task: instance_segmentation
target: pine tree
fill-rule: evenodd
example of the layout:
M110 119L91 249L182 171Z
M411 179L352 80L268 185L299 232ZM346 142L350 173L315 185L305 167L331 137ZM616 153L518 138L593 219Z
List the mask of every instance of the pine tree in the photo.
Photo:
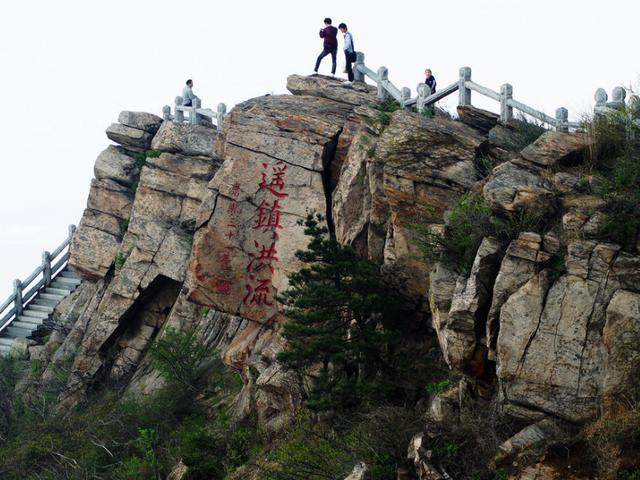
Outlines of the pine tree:
M340 245L327 229L321 216L309 215L304 222L305 232L311 239L306 251L297 251L296 257L307 265L289 276L290 289L281 296L281 301L285 304L288 320L283 329L288 345L279 358L285 365L314 380L308 407L319 410L357 406L364 401L376 399L386 394L384 378L389 371L389 345L395 337L394 329L399 319L399 298L383 284L378 265L357 255L353 248Z

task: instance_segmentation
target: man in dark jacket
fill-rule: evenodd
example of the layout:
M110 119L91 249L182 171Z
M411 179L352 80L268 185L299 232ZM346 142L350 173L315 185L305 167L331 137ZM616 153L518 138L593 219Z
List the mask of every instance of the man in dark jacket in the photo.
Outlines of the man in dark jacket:
M436 92L436 80L432 73L431 69L426 69L425 71L426 81L425 79L425 84L427 84L431 90L431 94L437 93Z
M324 21L325 27L319 31L320 37L324 39L322 53L318 56L314 70L317 75L321 60L330 53L332 57L332 75L335 75L336 67L336 58L338 45L337 36L338 30L332 26L332 22L331 18L325 18Z

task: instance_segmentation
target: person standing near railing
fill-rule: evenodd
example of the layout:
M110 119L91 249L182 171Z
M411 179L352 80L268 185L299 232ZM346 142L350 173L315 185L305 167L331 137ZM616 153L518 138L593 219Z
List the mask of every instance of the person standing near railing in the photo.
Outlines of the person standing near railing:
M337 34L338 30L332 26L332 22L331 18L325 18L324 20L325 28L320 29L319 36L324 39L323 44L323 50L319 56L318 56L314 70L314 74L317 74L321 62L324 57L331 54L332 58L332 69L331 74L335 77L336 65L336 58L338 45L337 38Z
M427 68L425 71L426 81L425 79L425 84L427 84L431 90L431 94L437 93L436 92L436 80L432 73L431 69Z
M344 83L351 84L354 79L354 75L352 67L352 63L356 61L356 54L354 46L352 34L348 30L346 23L341 23L338 28L344 35L344 48L346 68L346 72L348 76L348 82Z
M194 100L198 98L193 92L192 88L193 86L193 82L190 78L186 82L186 86L183 88L182 93L183 102L182 103L183 106L192 106Z

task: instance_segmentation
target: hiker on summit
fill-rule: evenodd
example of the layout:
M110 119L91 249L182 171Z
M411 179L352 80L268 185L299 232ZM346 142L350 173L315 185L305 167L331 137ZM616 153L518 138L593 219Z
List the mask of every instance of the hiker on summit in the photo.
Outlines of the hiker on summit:
M431 94L437 93L436 92L436 80L432 73L431 69L426 68L425 73L426 79L424 83L428 85L431 90Z
M193 93L192 89L193 85L193 81L189 78L186 82L186 86L183 88L182 93L183 102L182 103L183 106L192 106L193 100L199 98Z
M354 75L352 67L352 63L356 61L356 54L354 46L352 34L348 30L346 23L341 23L338 28L344 35L344 48L346 68L346 72L348 76L348 82L344 82L348 84L353 83Z
M332 76L335 76L336 66L336 58L338 45L337 38L337 34L338 30L332 26L332 22L331 18L325 18L324 20L325 28L320 29L319 36L324 39L323 44L323 52L318 56L314 70L314 74L317 74L321 62L324 57L331 54L332 58Z

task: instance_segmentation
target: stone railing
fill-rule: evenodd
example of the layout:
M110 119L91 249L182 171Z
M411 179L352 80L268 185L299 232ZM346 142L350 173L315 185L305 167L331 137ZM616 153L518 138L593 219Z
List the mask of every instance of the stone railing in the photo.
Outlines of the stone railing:
M366 66L364 53L358 51L354 73L356 81L364 81L366 76L378 85L378 99L383 100L392 98L398 102L405 108L415 105L418 111L422 113L430 106L442 99L459 91L459 106L471 106L471 92L473 91L500 103L500 120L505 123L513 119L514 110L519 111L555 128L559 131L580 128L581 124L577 122L569 122L568 117L568 110L563 107L557 109L554 117L548 115L514 99L512 84L503 84L498 92L471 81L471 67L460 67L458 80L432 95L428 85L421 83L417 85L417 97L412 98L410 88L397 88L389 79L389 73L387 67L381 67L375 72ZM594 109L595 114L601 113L608 108L614 108L618 105L623 104L626 93L624 88L618 86L613 92L613 102L607 102L607 93L601 88L596 93L596 105ZM633 96L635 101L640 101L639 97Z
M206 108L202 108L200 98L193 99L193 106L183 106L183 99L180 95L175 98L174 114L171 111L171 107L167 105L163 107L163 119L166 121L173 121L181 123L188 123L196 125L204 123L208 121L212 123L215 119L215 124L218 130L222 129L227 108L224 103L218 104L216 111ZM185 113L189 115L185 120Z
M68 237L54 251L50 253L46 251L42 253L42 263L33 273L23 280L15 279L13 285L13 292L0 306L0 333L17 317L21 315L26 305L42 290L48 287L57 274L66 267L69 259L69 246L76 228L75 225L70 225L68 229Z

